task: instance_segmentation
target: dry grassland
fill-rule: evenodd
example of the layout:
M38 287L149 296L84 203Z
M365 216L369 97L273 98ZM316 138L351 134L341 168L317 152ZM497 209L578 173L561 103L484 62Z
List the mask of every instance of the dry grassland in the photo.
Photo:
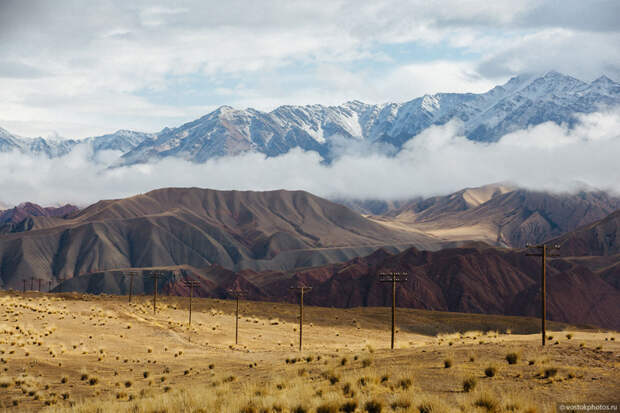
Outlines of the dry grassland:
M549 346L541 349L537 319L446 313L402 309L398 311L397 350L389 351L389 308L340 309L305 307L304 352L298 353L298 307L294 305L241 301L240 346L234 346L234 301L195 298L191 329L187 324L187 298L161 297L154 315L151 297L134 297L134 304L127 304L127 297L1 292L0 297L0 407L10 411L91 412L319 412L552 412L556 401L613 401L620 387L618 334L551 323Z

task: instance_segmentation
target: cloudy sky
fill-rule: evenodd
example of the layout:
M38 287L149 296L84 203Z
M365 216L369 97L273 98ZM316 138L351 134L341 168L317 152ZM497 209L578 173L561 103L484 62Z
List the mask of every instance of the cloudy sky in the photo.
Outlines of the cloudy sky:
M616 1L482 1L470 0L438 1L259 1L184 1L174 2L111 0L91 2L65 0L59 1L0 0L0 126L22 136L58 136L76 138L101 134L124 128L152 132L196 118L223 104L269 110L278 105L314 103L337 104L354 98L371 103L408 100L422 94L443 91L484 91L518 73L555 70L589 81L603 74L620 80L620 3Z

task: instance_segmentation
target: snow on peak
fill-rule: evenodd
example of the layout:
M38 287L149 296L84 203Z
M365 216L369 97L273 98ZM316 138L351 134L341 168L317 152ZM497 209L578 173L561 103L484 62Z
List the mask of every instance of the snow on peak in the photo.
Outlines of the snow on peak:
M440 104L439 100L436 96L425 95L422 100L421 105L422 108L428 112L433 112L439 109L440 108Z

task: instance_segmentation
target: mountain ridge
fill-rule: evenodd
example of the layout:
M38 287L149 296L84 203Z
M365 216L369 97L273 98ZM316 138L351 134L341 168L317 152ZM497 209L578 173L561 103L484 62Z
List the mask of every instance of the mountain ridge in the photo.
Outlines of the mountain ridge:
M165 128L156 134L121 130L111 134L77 140L54 141L41 138L21 138L0 128L0 152L17 150L23 153L38 154L54 157L65 155L79 144L92 144L94 151L113 150L123 153L120 164L142 163L172 156L196 162L204 162L211 158L236 155L247 152L258 152L270 156L277 156L296 148L318 152L326 161L335 156L332 151L337 139L363 141L371 145L387 145L397 151L404 143L430 126L444 124L455 118L462 122L462 132L468 139L487 142L496 141L505 134L549 121L572 126L577 122L575 114L590 113L603 106L620 106L620 84L603 75L590 83L552 71L541 76L520 75L483 93L439 93L418 97L403 103L368 104L360 101L350 101L337 106L326 106L318 104L301 106L283 105L269 112L265 112L250 108L238 109L225 105L197 119L173 128Z

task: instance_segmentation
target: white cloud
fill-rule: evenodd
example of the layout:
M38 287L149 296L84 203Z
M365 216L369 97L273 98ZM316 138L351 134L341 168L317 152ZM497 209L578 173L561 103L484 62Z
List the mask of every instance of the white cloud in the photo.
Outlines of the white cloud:
M612 77L620 75L618 1L566 1L558 8L555 1L425 1L320 0L309 2L232 0L227 2L194 0L175 2L172 8L168 2L107 0L85 6L80 0L54 1L0 1L0 127L14 125L13 132L28 136L54 133L73 138L127 128L154 131L202 116L207 108L224 104L268 109L280 104L321 103L333 104L356 98L376 102L409 100L422 93L442 91L480 91L520 71L555 69L587 79L606 73ZM184 77L199 78L203 83L205 102L189 101L190 93L170 80ZM389 56L386 47L404 44L406 48L427 47L429 56ZM179 99L153 99L144 94L144 90L170 94ZM468 57L458 56L454 48L462 49ZM384 66L387 58L391 59L391 67Z
M581 116L578 124L572 130L550 122L504 136L498 143L476 143L458 135L459 125L453 122L426 130L406 143L402 151L395 156L373 153L361 149L344 153L330 165L323 164L318 153L294 150L285 155L273 158L254 153L238 157L215 159L201 165L169 157L161 162L110 169L106 166L114 160L114 153L105 154L93 165L89 146L82 145L65 157L54 159L34 159L18 154L0 154L0 184L3 202L12 204L27 201L49 204L69 202L85 205L100 199L124 197L163 187L184 187L195 186L226 190L234 189L243 190L301 189L325 197L379 198L392 199L444 194L464 188L505 180L529 188L554 191L570 191L586 186L620 193L620 170L617 165L620 150L620 109Z

